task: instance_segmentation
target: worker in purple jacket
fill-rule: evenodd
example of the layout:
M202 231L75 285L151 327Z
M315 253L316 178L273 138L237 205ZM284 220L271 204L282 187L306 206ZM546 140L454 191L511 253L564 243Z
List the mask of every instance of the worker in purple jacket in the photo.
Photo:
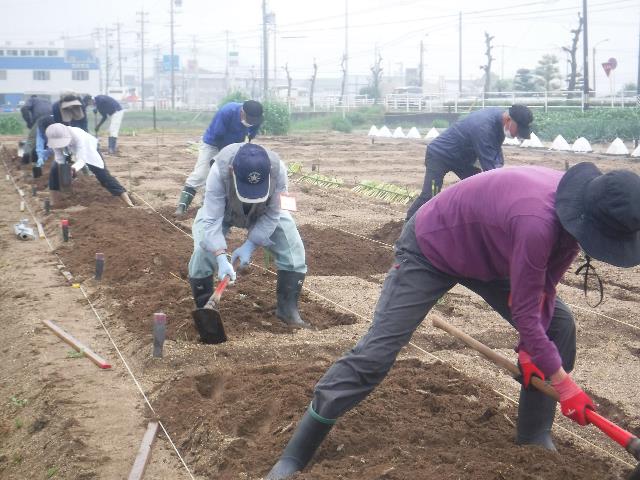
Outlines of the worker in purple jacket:
M249 141L256 137L263 119L263 107L261 103L254 100L248 100L242 103L236 102L230 102L224 105L218 110L202 138L197 161L192 172L188 177L181 193L175 214L179 216L185 214L196 193L196 189L205 185L209 171L214 162L214 158L220 150L231 144Z
M421 193L413 202L406 214L406 220L410 219L423 204L442 190L445 175L449 172L455 173L461 180L481 172L503 167L504 161L502 146L505 138L530 138L530 124L534 118L529 108L521 104L514 104L507 110L495 107L483 109L472 113L452 125L428 145L425 154L425 162L426 170Z
M523 384L520 395L516 441L520 444L532 444L555 450L551 435L556 407L556 401L529 387L532 374L549 380L558 392L562 413L581 425L586 425L585 409L594 407L591 400L569 375L574 365L576 350L575 324L569 308L556 295L556 286L582 247L589 265L591 257L623 268L640 264L640 177L630 171L618 170L603 174L591 163L580 163L564 173L541 167L520 167L494 170L468 178L447 189L429 201L407 222L395 247L395 262L386 277L370 328L353 349L332 365L315 387L313 399L281 457L266 478L271 480L286 478L303 469L338 418L365 398L386 376L400 351L437 301L456 284L464 285L478 294L519 332L518 354Z

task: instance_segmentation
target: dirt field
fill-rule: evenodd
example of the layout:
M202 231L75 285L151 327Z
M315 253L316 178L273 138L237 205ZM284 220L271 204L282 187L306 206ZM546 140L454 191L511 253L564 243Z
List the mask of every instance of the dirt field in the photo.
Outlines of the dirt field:
M120 479L128 476L149 419L160 419L191 473L187 471L165 435L159 434L145 478L258 479L267 472L278 457L310 399L313 386L328 367L366 331L407 207L358 195L348 188L360 180L378 180L419 189L424 174L422 141L379 139L372 145L365 135L320 134L261 138L262 144L278 152L285 162L303 162L306 173L319 161L321 174L343 178L346 187L327 189L290 179L290 191L297 197L298 211L295 215L306 249L309 269L300 310L314 330L290 331L275 317L275 274L261 250L254 253L253 264L223 296L220 310L230 341L217 347L200 344L190 316L193 305L187 279L187 263L194 243L189 235L195 207L187 218L176 221L173 214L180 189L196 158L185 148L196 136L163 134L121 138L120 157L105 157L110 169L131 192L137 207L129 210L100 187L93 177L78 177L63 206L45 215L46 177L34 181L14 156L17 138L2 137L5 171L0 178L0 324L3 334L0 380L0 478ZM518 385L505 374L448 335L433 328L427 318L383 384L359 406L340 419L300 479L619 479L635 467L635 460L594 427L581 428L558 415L554 432L559 454L514 445ZM638 382L640 375L640 321L636 316L640 286L640 271L596 264L605 284L605 302L594 310L584 299L580 279L569 271L558 291L573 309L578 327L578 359L574 377L598 401L600 412L636 434L640 433ZM439 315L515 361L516 332L477 296L458 286L435 308ZM506 165L542 165L557 169L582 161L594 161L603 171L626 167L640 173L640 164L599 154L581 155L505 147ZM112 370L101 370L84 358L78 358L41 323L49 318L111 362ZM19 210L21 199L11 179L24 192L24 200L44 226L52 250L46 240L18 241L13 234L13 224L30 214ZM152 313L162 311L169 319L163 359L152 359ZM93 278L95 252L105 253L105 274L99 283ZM70 221L71 242L62 242L59 224L64 217ZM232 230L229 244L236 246L244 239L243 231ZM59 264L74 275L72 288L59 271ZM154 410L150 410L131 375L135 377ZM31 184L38 186L37 196L31 196Z

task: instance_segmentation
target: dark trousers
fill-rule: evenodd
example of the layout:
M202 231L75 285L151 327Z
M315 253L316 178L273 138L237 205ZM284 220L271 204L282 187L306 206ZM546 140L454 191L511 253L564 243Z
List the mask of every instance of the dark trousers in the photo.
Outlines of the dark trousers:
M87 166L102 186L106 189L114 196L118 196L127 191L118 181L115 177L112 176L106 167L106 162L105 167L101 168L87 164ZM57 163L54 159L52 162L49 179L49 190L60 190L59 176L58 173Z
M312 408L322 417L330 419L338 418L365 398L385 377L393 365L399 352L410 340L413 333L439 299L457 283L464 285L484 298L499 314L512 324L508 300L510 289L508 280L491 281L487 282L454 277L437 270L420 252L415 236L415 216L406 223L396 246L395 261L387 275L375 311L372 323L368 331L359 341L354 348L332 365L315 387ZM546 335L556 344L566 371L572 370L575 361L576 345L575 326L571 312L561 300L557 298L554 314Z
M482 170L472 164L460 165L452 166L448 160L444 160L434 155L428 155L428 148L425 157L425 161L426 171L421 193L414 201L407 212L405 221L409 220L422 205L442 190L443 181L446 174L451 171L457 175L460 179L464 179L481 172Z

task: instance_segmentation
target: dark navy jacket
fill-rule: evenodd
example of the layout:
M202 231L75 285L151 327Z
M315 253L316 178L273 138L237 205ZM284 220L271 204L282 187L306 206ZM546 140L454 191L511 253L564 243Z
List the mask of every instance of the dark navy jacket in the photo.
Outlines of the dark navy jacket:
M45 99L36 97L30 97L20 109L23 118L27 124L28 128L32 128L36 121L41 117L51 115L52 111L52 107L51 102Z
M242 107L242 103L234 102L229 102L219 109L203 136L203 142L216 147L220 150L229 144L244 142L247 135L252 140L257 134L260 125L254 125L248 128L243 125L240 120L240 112Z
M85 116L79 120L73 120L69 122L63 122L60 110L60 101L58 101L53 104L52 108L52 112L54 119L56 123L62 123L68 126L76 127L88 131L88 123L86 113L86 107L83 103L82 110Z
M122 110L121 106L116 100L109 96L105 95L98 95L94 97L95 105L95 110L100 113L104 120L108 116L112 115L116 112Z
M504 160L501 146L505 139L502 121L503 109L499 108L485 108L469 115L451 126L429 144L427 148L427 158L432 159L440 159L450 166L473 165L477 158L484 171L502 167L504 164Z

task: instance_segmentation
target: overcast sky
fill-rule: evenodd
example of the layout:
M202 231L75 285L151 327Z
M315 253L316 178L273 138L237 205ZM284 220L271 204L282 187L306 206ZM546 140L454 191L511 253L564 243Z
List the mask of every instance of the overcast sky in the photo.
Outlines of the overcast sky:
M583 0L421 0L330 0L318 1L268 0L267 9L275 14L277 75L283 84L285 76L282 66L287 62L293 79L307 79L312 75L313 59L317 61L319 77L340 76L340 62L345 49L345 5L348 5L348 47L350 75L368 75L377 46L383 59L384 73L399 74L402 68L418 67L420 40L424 42L425 80L436 81L440 76L455 80L458 75L458 12L462 12L463 79L482 77L479 66L485 63L484 31L494 36L494 73L510 79L520 67L534 68L542 54L556 54L561 62L561 73L566 73L566 55L560 48L571 43L571 28L576 28ZM156 1L128 0L0 0L2 24L1 45L10 40L14 46L31 40L35 42L59 40L64 36L89 39L92 31L120 22L123 54L128 59L127 71L135 70L139 46L136 11L149 11L146 38L148 60L157 51L169 53L169 0ZM238 51L240 67L260 70L262 0L225 1L213 0L182 0L182 6L176 7L175 26L176 51L183 60L193 56L195 43L200 66L215 71L224 72L227 32L230 50ZM597 90L606 94L609 84L600 64L613 56L619 61L614 80L616 90L637 79L640 20L640 0L589 0L589 68L592 68L592 47L596 45ZM274 62L273 39L270 35L270 71L272 77Z

